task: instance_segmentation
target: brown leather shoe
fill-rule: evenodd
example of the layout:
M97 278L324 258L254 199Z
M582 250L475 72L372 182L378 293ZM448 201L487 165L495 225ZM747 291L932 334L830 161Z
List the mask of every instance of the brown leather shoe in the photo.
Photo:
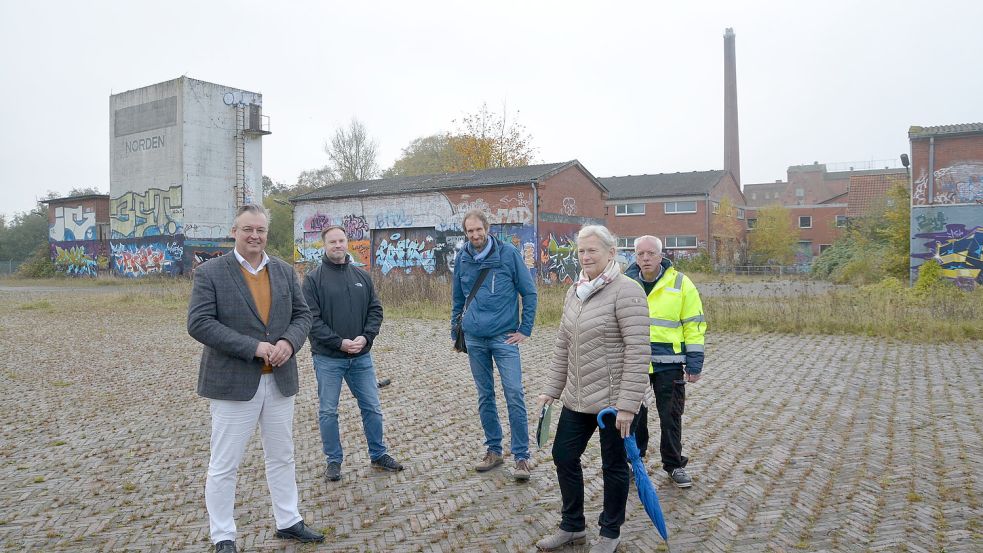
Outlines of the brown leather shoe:
M528 461L524 459L516 461L514 470L513 471L513 477L518 481L527 481L530 479L531 471Z
M503 459L502 455L488 451L485 455L481 462L480 462L475 466L475 470L479 472L485 472L503 464Z

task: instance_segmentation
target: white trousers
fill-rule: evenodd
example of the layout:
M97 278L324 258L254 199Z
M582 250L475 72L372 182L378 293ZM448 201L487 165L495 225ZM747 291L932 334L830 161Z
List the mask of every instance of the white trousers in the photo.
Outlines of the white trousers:
M284 397L280 392L272 374L263 374L255 397L248 401L209 400L212 419L211 452L205 487L206 507L209 515L210 535L213 543L237 538L234 512L237 472L249 441L259 423L264 454L267 484L270 492L277 530L287 528L302 520L298 506L292 426L295 397Z

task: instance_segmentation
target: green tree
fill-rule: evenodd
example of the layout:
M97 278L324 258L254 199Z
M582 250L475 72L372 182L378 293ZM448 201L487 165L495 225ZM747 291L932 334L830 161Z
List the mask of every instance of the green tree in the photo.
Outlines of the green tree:
M337 183L338 179L331 167L326 166L319 169L314 169L305 171L300 174L294 187L290 188L295 195L303 192L297 192L297 190L303 190L310 191Z
M411 176L444 173L450 171L455 167L461 164L458 154L451 146L451 138L449 134L436 134L414 139L407 147L403 148L401 156L395 161L393 165L383 173L383 177Z
M792 263L795 257L796 247L799 239L798 232L793 226L790 211L780 204L772 204L759 209L754 230L749 233L748 246L748 252L752 264L761 265L775 263L784 265Z
M888 191L883 215L884 225L877 230L877 235L883 242L885 246L884 259L884 269L887 274L903 281L909 278L910 268L910 193L906 182L903 181Z
M330 142L325 144L324 148L331 162L333 170L341 182L360 181L372 179L378 174L379 170L377 160L377 143L369 137L366 127L354 117L347 127L336 129L335 133Z
M278 194L267 195L262 202L270 214L269 228L267 246L268 251L289 262L293 262L294 248L293 205L287 201L288 191Z
M714 215L711 227L714 244L714 261L719 264L726 265L731 265L739 262L744 249L743 232L743 222L737 218L737 209L730 198L725 195L718 204L718 213Z
M43 204L28 212L15 214L11 220L0 227L0 259L8 259L19 260L28 258L41 247L47 245L48 237L48 213L47 206Z

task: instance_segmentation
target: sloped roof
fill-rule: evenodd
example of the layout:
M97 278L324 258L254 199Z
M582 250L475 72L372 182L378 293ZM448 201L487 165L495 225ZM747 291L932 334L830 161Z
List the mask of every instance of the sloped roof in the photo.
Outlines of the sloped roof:
M667 196L679 196L699 194L707 194L727 173L723 170L713 170L709 171L696 171L685 173L667 173L647 175L611 177L597 179L609 190L609 199L613 200Z
M83 194L85 195L69 196L58 198L52 198L43 200L39 200L39 203L60 203L74 201L89 200L96 199L94 200L110 199L109 194Z
M934 136L943 135L983 133L983 123L968 123L964 124L945 125L924 127L920 126L911 126L908 133L910 138L926 138Z
M867 215L879 202L883 201L888 192L894 187L907 185L907 179L905 174L895 175L860 175L851 177L847 200L848 207L847 212L848 217L856 217Z
M576 159L565 162L464 172L388 178L332 184L308 193L290 198L290 202L295 202L365 196L394 195L399 194L529 183L542 181L570 167L578 167L593 180L597 181Z

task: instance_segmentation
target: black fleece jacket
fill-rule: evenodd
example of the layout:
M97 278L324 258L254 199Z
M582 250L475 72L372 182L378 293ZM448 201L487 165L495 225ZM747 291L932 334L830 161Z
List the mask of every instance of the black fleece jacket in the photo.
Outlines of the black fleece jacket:
M339 358L357 357L368 353L380 329L383 318L383 309L367 272L352 265L350 257L343 264L336 264L325 256L319 266L304 276L303 291L313 318L309 336L313 353ZM365 336L367 345L356 355L349 354L341 350L342 339L354 339L359 336Z

